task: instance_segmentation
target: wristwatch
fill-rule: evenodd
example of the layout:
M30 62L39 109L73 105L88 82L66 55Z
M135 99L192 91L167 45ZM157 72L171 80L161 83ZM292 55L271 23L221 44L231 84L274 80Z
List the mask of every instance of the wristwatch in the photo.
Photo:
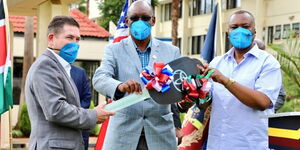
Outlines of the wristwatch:
M230 77L225 86L225 88L229 89L231 86L231 85L236 81L231 78Z

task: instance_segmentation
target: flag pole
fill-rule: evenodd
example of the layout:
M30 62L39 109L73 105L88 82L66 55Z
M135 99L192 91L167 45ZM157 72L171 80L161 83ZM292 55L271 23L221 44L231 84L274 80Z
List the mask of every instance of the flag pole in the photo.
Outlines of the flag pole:
M7 0L3 0L3 4L5 16L5 21L6 33L7 49L10 58L10 60L12 56L10 52L10 47L11 49L10 42L10 31L9 18L7 4ZM9 106L9 124L8 122L9 126L9 144L10 150L12 150L12 129L11 125L12 125L11 115L12 113L11 106Z
M218 0L218 15L219 13L218 17L218 21L220 34L220 45L221 55L223 55L225 53L223 41L223 35L222 22L222 18L223 20L222 15L222 4L221 0Z
M12 110L11 112L11 106L9 106L9 138L10 150L13 150L12 143L12 128L11 123L12 125L11 121L12 122L11 118L13 118L11 116L12 112L11 114Z

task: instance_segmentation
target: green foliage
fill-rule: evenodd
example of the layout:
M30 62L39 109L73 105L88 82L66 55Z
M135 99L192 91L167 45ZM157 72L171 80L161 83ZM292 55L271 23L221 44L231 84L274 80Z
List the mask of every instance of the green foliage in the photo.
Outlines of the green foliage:
M283 71L283 83L286 91L286 95L287 95L285 103L282 108L281 108L276 112L287 112L300 111L300 42L299 35L294 32L289 32L288 36L289 37L280 44L269 44L269 45L277 54L277 60L280 62L282 71Z
M20 115L19 126L20 130L20 132L21 130L24 135L25 136L29 136L31 131L31 127L30 120L28 114L28 112L26 104L24 103L21 108Z
M99 134L100 130L100 128L98 124L96 124L94 128L90 133L93 137L93 135L96 136ZM92 99L90 105L89 109L94 109L95 105L94 106L94 102Z
M293 100L286 101L284 105L277 111L277 113L288 112L293 112L300 111L300 102L299 98L297 101L297 99L293 99Z
M281 65L281 68L282 70L292 82L297 85L295 90L299 92L297 93L300 93L300 41L299 37L295 36L290 36L289 38L282 43L280 44L272 44L268 45L276 52L277 52L277 58Z
M99 3L98 10L99 8L101 15L100 13L101 17L98 21L99 21L98 23L107 30L109 29L109 22L111 21L116 24L117 24L118 21L124 4L125 2L125 0L106 0L101 3ZM158 5L158 0L151 0L151 3L153 7Z
M86 14L86 8L87 10L86 6L87 8L86 0L81 0L77 2L74 4L78 5L78 10L83 13Z
M16 129L12 130L12 137L15 138L19 138L24 136L21 130L14 130Z

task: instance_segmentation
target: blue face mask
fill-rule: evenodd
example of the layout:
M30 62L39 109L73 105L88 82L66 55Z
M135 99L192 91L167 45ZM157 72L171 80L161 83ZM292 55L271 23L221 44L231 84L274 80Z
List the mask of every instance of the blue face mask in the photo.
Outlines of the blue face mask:
M230 32L230 41L233 46L238 49L242 50L247 48L251 45L253 36L252 32L250 30L240 27L235 29Z
M61 50L59 52L59 56L60 56L69 63L73 63L76 59L78 54L79 45L75 42L71 42L73 43L69 43L63 46Z
M142 20L138 20L138 21L133 22L130 27L130 31L132 36L136 39L139 40L143 40L147 38L151 33L151 25L147 22Z

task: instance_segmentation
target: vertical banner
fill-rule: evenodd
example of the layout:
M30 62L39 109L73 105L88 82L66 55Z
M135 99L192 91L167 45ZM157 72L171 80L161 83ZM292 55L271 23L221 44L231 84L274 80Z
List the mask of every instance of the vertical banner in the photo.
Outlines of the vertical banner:
M8 23L7 25L8 20L5 20L9 18L5 16L5 5L4 0L0 0L0 115L9 110L9 107L13 105L12 90L12 84L11 63L10 51L9 36L9 31L6 31L9 27Z

